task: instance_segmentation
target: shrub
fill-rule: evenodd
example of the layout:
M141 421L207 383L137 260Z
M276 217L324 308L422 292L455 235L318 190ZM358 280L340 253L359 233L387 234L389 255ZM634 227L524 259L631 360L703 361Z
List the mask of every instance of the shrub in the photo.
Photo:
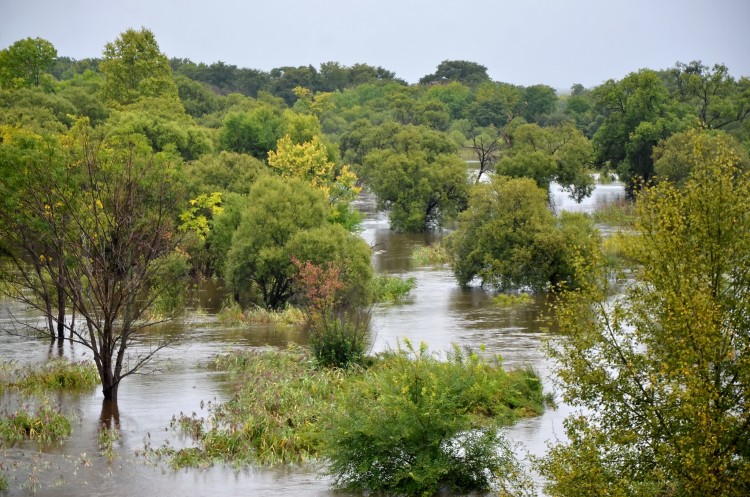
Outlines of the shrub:
M309 345L312 353L318 364L324 367L334 367L346 369L354 365L362 364L370 347L370 341L368 328L371 316L370 308L361 310L342 313L338 315L319 316L308 322Z
M444 245L439 243L428 246L420 246L413 251L410 258L411 258L412 263L418 266L441 265L445 264L449 262L449 257Z
M43 405L35 413L25 409L20 409L13 414L0 416L0 446L10 446L25 440L32 440L42 442L52 442L69 436L71 432L71 421L59 411L47 405Z
M510 375L497 365L491 365L473 354L467 355L456 348L445 363L429 353L424 344L416 351L407 340L406 347L385 355L360 380L348 385L324 435L324 454L330 461L329 470L336 486L353 490L415 495L432 495L444 486L461 492L490 490L495 479L509 479L519 471L507 443L498 433L499 425L517 416L540 412L542 408L541 386L538 377L528 372Z
M380 275L372 279L370 291L372 302L393 303L398 302L404 299L416 286L416 278L412 277L405 279L393 276Z

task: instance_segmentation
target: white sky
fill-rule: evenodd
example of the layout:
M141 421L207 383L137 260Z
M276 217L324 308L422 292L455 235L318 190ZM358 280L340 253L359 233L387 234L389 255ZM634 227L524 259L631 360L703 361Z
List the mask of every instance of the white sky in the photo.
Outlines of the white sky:
M734 77L750 76L750 0L255 0L0 0L0 49L26 37L41 37L51 42L61 55L78 59L101 56L104 44L117 38L125 29L145 27L153 31L162 51L169 57L189 58L195 62L224 62L242 67L266 70L283 66L313 65L318 69L321 62L336 61L348 66L360 62L389 69L410 83L434 71L442 60L469 60L486 66L491 79L523 85L542 83L564 90L576 82L592 87L610 78L618 79L641 68L666 69L678 62L702 60L704 64L725 63Z

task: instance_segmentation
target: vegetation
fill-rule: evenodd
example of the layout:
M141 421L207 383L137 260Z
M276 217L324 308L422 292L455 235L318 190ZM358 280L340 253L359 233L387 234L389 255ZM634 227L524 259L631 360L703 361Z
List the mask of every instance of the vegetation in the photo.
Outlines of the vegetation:
M395 303L400 301L407 297L410 292L416 287L416 278L412 277L404 279L396 276L378 275L372 280L371 289L371 294L373 302L388 303Z
M331 471L339 485L374 491L382 490L421 495L436 491L440 485L449 485L459 490L486 489L497 479L512 479L516 472L511 454L499 435L498 428L519 416L531 416L541 413L544 403L539 378L531 371L505 372L498 364L455 349L446 361L441 361L423 346L417 351L408 342L405 347L372 359L367 369L355 368L349 371L317 367L317 361L302 348L292 347L285 351L238 352L219 357L215 366L229 374L229 380L237 389L233 399L224 404L210 405L207 418L181 415L173 420L172 426L195 439L197 446L176 450L165 446L156 450L176 467L205 466L218 461L238 465L280 463L315 458L331 459ZM363 468L383 468L378 477Z
M38 366L29 365L21 367L14 363L0 362L0 393L7 389L16 389L26 393L40 392L60 390L73 391L83 391L93 389L98 383L98 374L95 364L88 362L73 362L63 359L55 359Z
M516 416L540 414L543 407L541 385L537 376L527 371L508 374L501 368L486 362L473 354L467 355L456 348L445 362L438 360L423 343L417 351L406 341L405 346L385 355L366 371L363 377L347 384L339 408L333 412L329 429L324 434L324 453L330 461L329 471L338 487L361 491L371 491L410 495L433 495L444 485L458 491L489 490L496 479L511 478L515 473L515 459L497 431L498 426Z
M45 404L34 411L22 408L12 413L0 416L0 447L12 446L24 440L29 440L48 443L65 438L71 434L71 424L68 418L55 408Z
M421 246L416 248L411 255L411 260L414 264L419 266L436 265L440 265L448 263L449 261L448 255L444 244L440 243L436 243L428 246Z
M531 179L496 176L488 183L477 185L469 201L469 206L459 217L457 229L445 240L458 283L465 286L477 278L481 284L502 290L531 289L537 291L556 288L561 285L575 287L581 283L574 270L575 259L582 256L590 257L598 251L598 237L589 220L579 215L565 214L559 219L555 218L548 208L546 192L538 187Z
M599 495L606 493L617 495L693 495L740 496L750 491L750 478L748 376L749 327L748 318L748 267L750 211L750 175L738 166L734 149L726 144L718 146L714 155L696 164L680 188L666 181L645 191L638 197L636 236L631 238L628 252L640 265L637 282L612 304L599 286L568 294L556 313L566 337L551 353L563 364L559 374L565 388L565 401L588 410L586 416L572 416L566 423L567 442L554 446L540 467L550 481L549 490L556 495Z
M465 490L524 483L504 476L517 474L493 423L515 411L539 412L528 400L539 395L534 374L505 372L475 356L454 352L446 362L409 347L375 358L367 358L370 305L404 299L416 282L371 274L370 249L356 233L361 220L352 203L362 188L373 193L396 231L452 230L444 245L414 255L415 265L450 263L459 285L479 284L502 292L501 305L530 292L558 291L562 347L556 350L568 401L589 411L567 422L568 442L552 448L540 466L555 495L743 495L748 493L747 304L747 175L750 168L750 78L732 78L727 67L694 61L661 70L643 69L588 89L577 83L566 96L543 84L524 87L491 79L480 63L447 59L413 86L386 69L365 64L280 67L267 71L165 57L152 31L128 29L103 47L102 59L72 60L42 38L19 39L0 53L0 292L44 316L43 322L13 322L14 329L78 342L90 349L106 401L116 401L120 381L141 370L163 344L145 332L151 324L180 315L191 283L202 277L222 278L233 292L220 317L225 322L303 322L313 352L236 355L219 361L238 388L235 400L212 408L207 421L183 416L174 423L195 437L196 447L169 452L175 465L204 465L211 461L274 462L328 456L335 481L342 487L405 493L432 493L444 486ZM549 186L555 181L579 201L592 192L592 172L618 175L638 204L623 203L588 216L550 211ZM89 389L97 382L91 365L59 363L31 372L0 363L3 390ZM9 440L38 436L47 441L65 432L63 420L45 407L2 418ZM625 274L633 281L625 295L611 303L610 283ZM117 432L101 431L101 451L111 459ZM592 223L620 226L624 232L602 240ZM466 165L467 156L480 162L475 177ZM135 339L152 347L132 356Z

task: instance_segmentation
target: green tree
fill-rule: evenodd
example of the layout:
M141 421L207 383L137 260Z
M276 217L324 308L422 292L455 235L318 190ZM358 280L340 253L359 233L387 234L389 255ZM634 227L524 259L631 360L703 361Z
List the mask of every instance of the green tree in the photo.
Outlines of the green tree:
M283 136L284 120L281 111L269 105L261 105L248 112L239 112L231 113L226 117L219 135L219 144L221 149L233 152L250 154L260 159L265 159L270 151L275 149L277 140Z
M303 180L294 178L285 179L275 176L268 176L258 180L250 190L248 205L242 213L240 224L233 236L231 247L227 255L226 276L238 299L242 293L257 291L264 306L270 309L277 309L283 306L293 294L293 278L295 269L292 263L289 243L299 231L322 227L325 222L328 212L327 202L322 193Z
M142 97L160 97L178 100L178 89L172 78L171 69L167 57L160 51L154 35L151 31L145 28L140 30L129 29L124 32L114 41L106 44L103 53L103 59L99 66L100 71L104 76L104 84L102 90L106 99L122 104L130 104Z
M488 126L503 127L522 115L524 107L523 92L522 88L506 83L500 83L488 81L477 86L474 93L474 100L468 105L467 114L475 126L484 127Z
M740 144L735 138L728 134L720 131L690 130L686 132L676 133L654 148L654 168L656 181L669 181L680 187L689 178L693 170L697 168L702 163L709 161L723 153L739 170L750 170L750 164L747 149Z
M138 136L110 139L100 130L91 130L85 119L77 123L60 141L61 167L44 170L46 166L57 163L44 160L46 153L26 155L25 159L2 162L9 178L27 179L13 185L15 202L3 203L5 227L11 222L55 243L44 244L44 252L29 251L13 238L4 238L12 251L22 251L48 265L45 276L54 288L62 289L64 297L80 320L80 325L65 320L65 325L73 340L91 350L99 373L105 401L116 401L120 382L126 377L139 371L164 344L155 342L152 348L130 356L129 347L153 322L145 315L158 296L153 290L159 286L163 268L180 240L176 233L177 206L181 199L178 159L172 154L157 154ZM36 182L30 181L29 172L39 176Z
M719 145L715 153L698 163L680 190L667 181L638 195L636 236L631 239L629 253L641 264L635 283L613 302L598 285L564 297L556 315L564 338L550 350L561 366L558 374L564 388L564 400L581 409L568 418L565 425L568 440L553 447L541 465L542 474L549 482L549 493L562 496L683 496L706 495L723 497L747 495L750 490L750 303L750 231L750 175L736 166L736 155L730 146ZM596 273L596 265L580 268L589 273Z
M543 124L547 117L555 111L557 104L558 98L555 90L549 86L540 84L524 88L523 93L524 106L522 116L527 122L534 123Z
M13 88L33 86L40 86L43 74L48 71L57 55L55 47L48 41L41 38L29 38L19 40L0 52L0 88Z
M490 81L486 67L477 63L463 60L445 60L439 64L435 73L422 77L419 81L420 84L426 84L456 82L470 86L474 86L480 83Z
M465 162L455 154L455 147L446 135L422 127L409 126L396 129L396 134L385 138L381 145L386 147L385 143L390 142L390 147L374 149L365 156L362 168L366 179L373 192L377 195L380 206L388 209L392 228L412 232L419 232L442 225L463 209L468 195L468 180Z
M509 133L509 140L512 145L496 166L496 173L512 177L528 177L534 179L539 187L549 191L551 181L555 181L570 193L571 198L578 202L591 194L595 184L588 168L593 164L594 154L591 142L570 122L553 127L542 128L535 124L523 124L512 129Z
M528 288L539 291L565 284L573 287L579 284L573 269L573 262L580 253L595 253L598 238L590 222L585 222L574 216L567 216L561 221L563 228L559 227L558 222L548 207L547 194L530 179L524 178L513 179L502 176L494 176L489 183L483 183L474 187L466 210L459 215L457 228L445 242L451 258L453 271L460 285L467 286L476 278L482 285L504 290L514 290Z
M736 127L750 116L750 79L744 77L737 81L729 75L729 69L724 64L716 64L710 69L699 61L694 61L688 64L679 63L670 71L671 81L678 99L691 107L697 116L703 128L728 130Z
M592 92L596 110L603 115L604 120L594 135L593 140L599 164L615 168L631 193L641 181L648 181L653 175L653 165L652 152L655 145L683 127L675 103L671 98L664 83L657 73L651 70L642 70L630 74L620 81L609 80Z

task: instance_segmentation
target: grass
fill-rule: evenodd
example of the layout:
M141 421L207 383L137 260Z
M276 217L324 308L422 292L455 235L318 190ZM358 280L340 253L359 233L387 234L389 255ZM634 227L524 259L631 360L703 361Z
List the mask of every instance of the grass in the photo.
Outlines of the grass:
M0 447L12 446L20 442L28 440L48 443L66 438L71 432L71 421L57 409L45 404L33 412L26 408L22 408L13 413L0 416Z
M226 301L217 315L221 324L233 325L270 324L297 325L303 323L305 319L303 311L297 308L289 306L282 310L278 311L265 309L257 306L247 310L243 310L239 304L233 301Z
M413 264L419 266L441 266L449 262L449 256L443 244L438 243L431 245L417 247L412 253L410 257Z
M32 365L20 366L13 362L6 362L0 361L0 392L7 390L18 390L24 393L39 393L47 391L86 391L95 388L99 383L99 377L95 364L88 362L73 362L66 359L53 359L41 365Z
M120 431L117 427L111 428L101 425L98 436L98 443L100 452L110 463L114 460L116 456L115 446L121 441L121 435Z
M512 307L517 305L528 304L534 301L530 294L524 293L515 294L499 293L492 300L493 304L500 307Z
M374 302L387 303L396 303L402 301L416 286L416 277L411 277L404 279L395 276L379 275L372 279L370 289L371 297Z
M635 205L632 201L625 199L607 204L596 210L591 214L593 221L598 224L605 224L610 226L623 227L630 227L634 226L636 220Z

